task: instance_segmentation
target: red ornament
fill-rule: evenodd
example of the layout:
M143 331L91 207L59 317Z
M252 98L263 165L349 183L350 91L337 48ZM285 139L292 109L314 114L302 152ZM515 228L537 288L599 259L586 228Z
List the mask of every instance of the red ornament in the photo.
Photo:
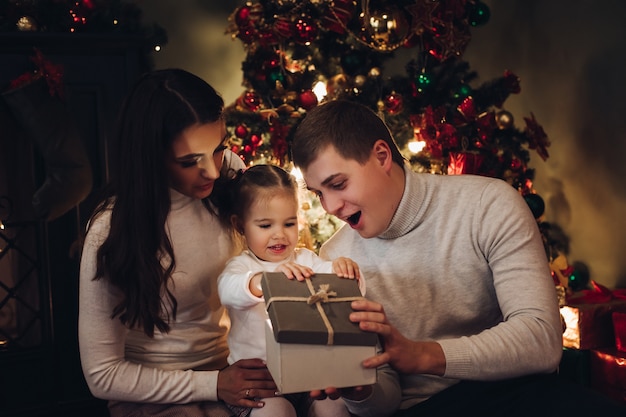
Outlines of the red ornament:
M318 100L316 94L311 90L304 90L299 94L298 99L299 104L307 111L314 107L318 104Z
M235 129L235 135L239 138L243 139L243 138L247 137L247 136L249 132L248 128L244 125L238 125Z
M304 18L300 18L295 21L294 28L294 37L296 42L304 44L310 43L316 39L318 32L318 28L313 22L308 19Z
M256 134L252 134L250 138L250 142L251 142L254 148L258 148L262 143L262 140L260 136Z
M252 90L248 90L241 95L236 103L245 109L250 111L255 112L261 108L261 103L262 103L261 99L257 93Z
M392 92L385 98L384 103L386 111L391 115L399 113L403 110L403 96L395 92Z
M252 27L255 23L261 19L263 12L263 6L260 4L247 4L237 9L234 13L234 20L239 28L248 27Z
M239 8L235 13L235 23L240 27L248 25L250 21L251 9L249 8L251 7L246 5Z

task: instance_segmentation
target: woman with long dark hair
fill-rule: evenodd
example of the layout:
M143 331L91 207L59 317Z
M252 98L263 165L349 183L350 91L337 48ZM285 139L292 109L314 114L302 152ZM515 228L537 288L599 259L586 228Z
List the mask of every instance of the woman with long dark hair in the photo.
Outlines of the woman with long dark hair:
M227 173L243 168L242 160L228 150L222 98L210 85L195 75L180 69L151 71L136 83L122 106L115 138L117 150L106 195L90 220L81 259L79 333L81 361L86 380L94 396L108 400L111 416L220 416L229 414L221 402L247 407L261 407L253 398L275 395L276 387L261 359L243 360L227 366L228 347L226 341L229 322L217 294L217 279L227 260L240 251L226 224L218 217L216 200Z

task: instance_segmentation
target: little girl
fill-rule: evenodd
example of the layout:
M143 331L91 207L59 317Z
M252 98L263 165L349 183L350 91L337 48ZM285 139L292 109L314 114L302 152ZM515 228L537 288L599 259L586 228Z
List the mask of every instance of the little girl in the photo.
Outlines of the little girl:
M228 359L229 365L240 359L266 358L264 323L267 318L260 282L263 271L280 271L292 279L303 280L317 273L334 273L341 277L359 280L362 292L364 288L357 265L349 258L338 258L331 262L322 260L313 251L298 247L298 189L295 179L282 168L271 165L255 165L240 173L234 178L229 214L234 230L244 239L247 249L229 261L218 279L218 291L222 304L227 308L231 321L231 328L227 338L230 351ZM350 416L341 399L311 400L308 393L302 393L262 399L263 408L230 407L239 416L297 417L296 409L303 410L305 416L310 404L310 413L315 416L341 417ZM244 395L252 401L258 401L253 390L247 390Z

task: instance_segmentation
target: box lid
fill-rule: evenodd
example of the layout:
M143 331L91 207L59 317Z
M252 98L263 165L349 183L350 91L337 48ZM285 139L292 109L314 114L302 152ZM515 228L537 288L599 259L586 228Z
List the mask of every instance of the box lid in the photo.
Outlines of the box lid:
M377 334L363 331L359 328L357 323L350 322L349 315L353 311L350 305L352 300L361 296L357 280L341 278L334 274L316 274L305 282L289 279L281 272L264 272L261 282L262 288L269 317L271 321L275 340L280 343L352 345L373 346L378 342ZM335 293L328 298L329 302L320 301L310 304L306 301L321 288L327 286L327 293Z

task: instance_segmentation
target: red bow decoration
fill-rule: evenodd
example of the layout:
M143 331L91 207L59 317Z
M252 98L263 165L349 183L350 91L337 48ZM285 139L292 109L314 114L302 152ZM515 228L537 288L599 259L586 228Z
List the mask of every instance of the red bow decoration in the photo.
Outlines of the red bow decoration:
M567 298L568 303L589 303L587 304L605 303L615 299L622 299L626 300L626 289L619 289L611 290L592 280L591 281L591 289L582 290L576 295Z
M536 149L536 151L543 160L545 161L549 156L547 149L548 146L550 146L550 142L542 126L538 124L532 111L530 114L530 118L524 117L527 126L525 132L528 137L529 141L529 149Z
M290 127L277 122L276 122L271 125L269 129L270 135L270 142L272 149L274 155L279 159L281 164L284 163L287 154L288 148L287 140L286 139L290 131Z
M49 88L49 92L51 96L63 97L63 86L62 82L63 72L63 68L61 65L57 65L47 60L39 49L34 48L35 55L30 58L32 62L37 66L36 70L32 72L26 72L10 82L9 87L9 91L27 84L41 77L45 78Z
M419 128L420 136L426 143L425 149L435 158L441 158L444 151L458 146L458 140L456 128L445 121L445 116L446 110L442 107L434 109L429 105L421 115L415 115L411 117L414 127Z

